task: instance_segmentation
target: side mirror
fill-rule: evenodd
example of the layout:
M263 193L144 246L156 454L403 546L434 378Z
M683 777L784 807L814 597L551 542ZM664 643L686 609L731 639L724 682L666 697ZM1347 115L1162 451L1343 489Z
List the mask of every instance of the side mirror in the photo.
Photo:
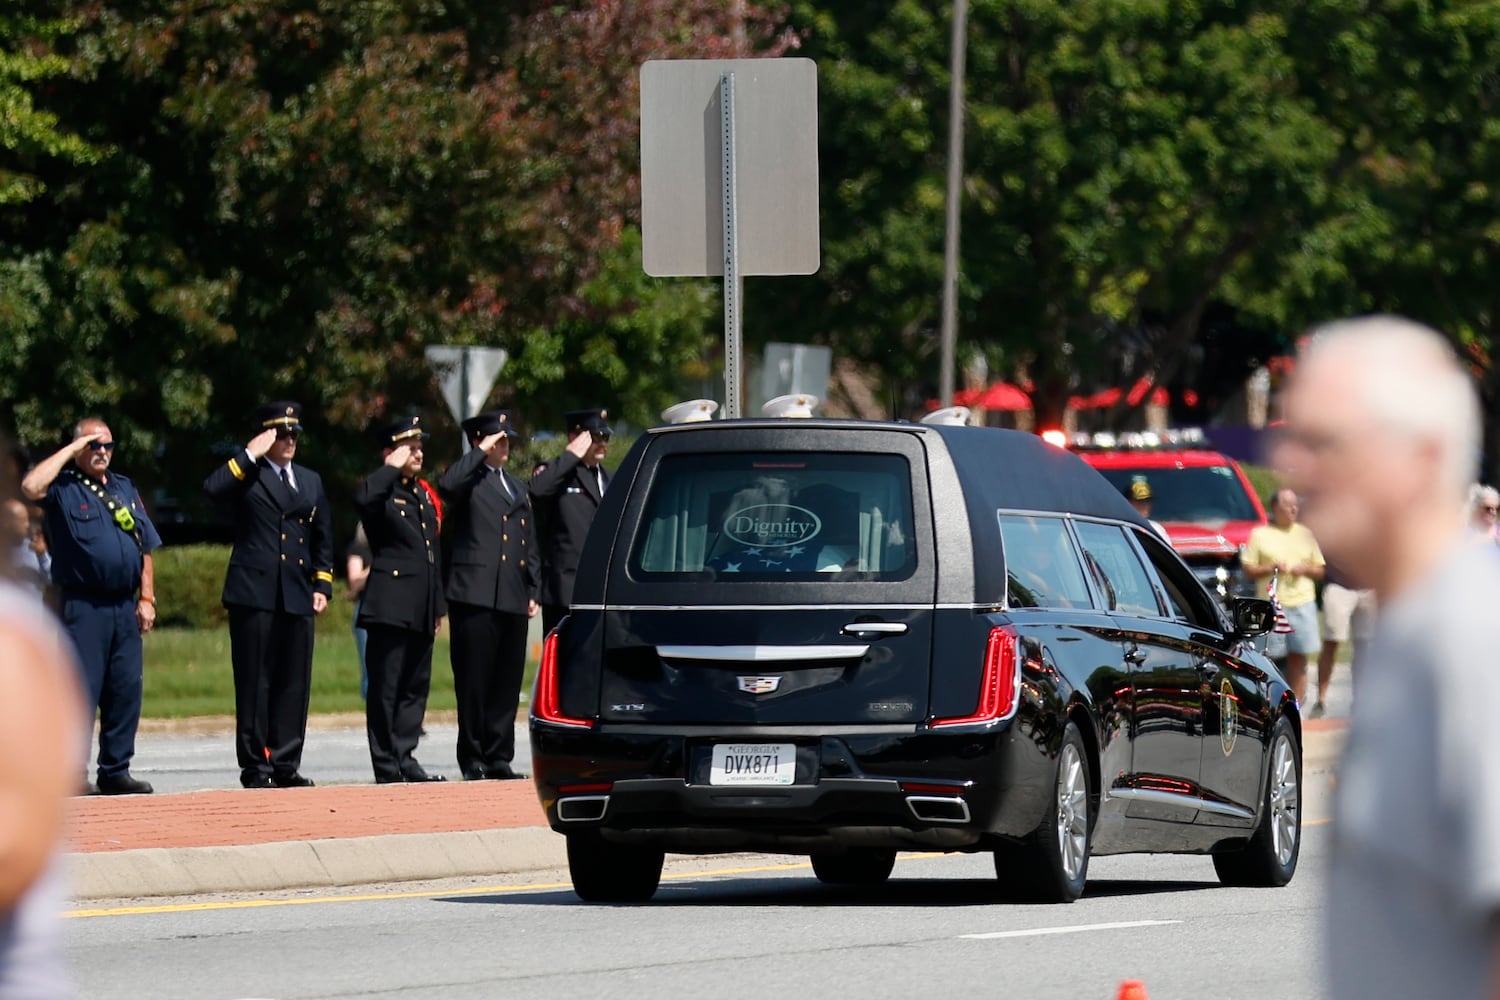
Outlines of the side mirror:
M1232 599L1230 608L1235 634L1242 638L1254 638L1271 632L1275 625L1275 606L1268 600L1258 598L1236 597Z

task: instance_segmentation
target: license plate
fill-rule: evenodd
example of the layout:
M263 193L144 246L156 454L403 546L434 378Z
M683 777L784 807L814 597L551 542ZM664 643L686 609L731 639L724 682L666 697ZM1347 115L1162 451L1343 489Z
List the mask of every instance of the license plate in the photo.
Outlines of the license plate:
M790 785L794 783L796 766L796 748L794 744L714 744L709 781L710 785Z

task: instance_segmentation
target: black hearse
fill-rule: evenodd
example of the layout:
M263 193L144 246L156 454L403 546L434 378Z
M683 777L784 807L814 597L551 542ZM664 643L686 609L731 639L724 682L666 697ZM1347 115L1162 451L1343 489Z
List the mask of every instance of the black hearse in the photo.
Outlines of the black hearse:
M1090 855L1139 852L1210 853L1226 883L1282 885L1294 874L1300 841L1301 720L1288 686L1250 641L1273 623L1268 602L1242 598L1226 611L1097 471L1032 435L992 429L816 420L746 420L658 428L640 438L612 480L583 551L571 613L546 639L530 713L534 779L551 827L567 836L572 884L585 901L646 900L656 891L665 854L753 850L810 856L816 877L828 883L877 883L890 875L897 850L992 851L1001 891L1015 898L1070 901L1082 894Z

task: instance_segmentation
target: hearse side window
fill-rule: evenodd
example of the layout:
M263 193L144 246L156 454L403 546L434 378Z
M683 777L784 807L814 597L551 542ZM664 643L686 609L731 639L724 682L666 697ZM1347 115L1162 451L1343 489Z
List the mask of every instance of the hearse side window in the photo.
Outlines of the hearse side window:
M1136 536L1161 580L1173 616L1202 628L1223 632L1224 623L1215 606L1217 602L1203 590L1191 573L1159 538L1138 530Z
M1092 564L1103 577L1100 581L1102 589L1113 596L1112 610L1152 616L1162 616L1162 610L1150 578L1122 529L1116 526L1079 520L1076 525L1080 541Z
M904 580L913 574L917 559L912 517L911 474L908 460L895 454L777 453L681 454L664 457L655 474L630 564L633 576L648 580L711 573L723 579L815 579Z
M1092 605L1087 583L1063 521L1059 518L1003 514L999 517L1008 582L1009 605L1013 607L1088 608Z

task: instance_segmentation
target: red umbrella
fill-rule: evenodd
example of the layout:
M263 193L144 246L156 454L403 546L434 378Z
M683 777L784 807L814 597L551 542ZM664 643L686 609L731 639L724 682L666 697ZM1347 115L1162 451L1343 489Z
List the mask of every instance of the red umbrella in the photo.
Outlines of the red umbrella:
M954 394L954 403L958 405L976 406L991 410L1019 411L1032 409L1031 399L1023 390L1014 385L1003 382L997 382L983 389L960 390Z

